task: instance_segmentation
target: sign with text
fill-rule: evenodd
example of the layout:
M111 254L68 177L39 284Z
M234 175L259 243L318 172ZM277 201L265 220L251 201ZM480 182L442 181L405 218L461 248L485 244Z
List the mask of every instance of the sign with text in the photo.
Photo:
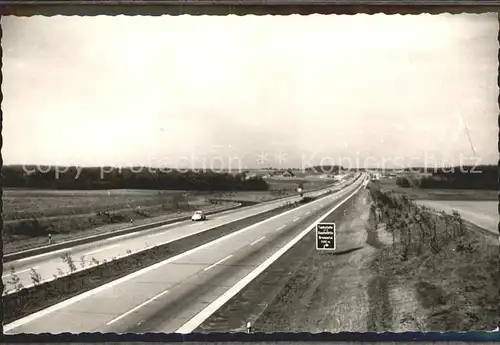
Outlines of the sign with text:
M336 230L335 223L320 223L316 225L316 250L336 250Z

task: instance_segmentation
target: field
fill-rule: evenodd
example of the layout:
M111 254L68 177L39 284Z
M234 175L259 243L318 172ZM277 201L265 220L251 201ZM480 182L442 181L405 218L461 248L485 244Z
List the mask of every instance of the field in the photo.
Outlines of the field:
M52 235L52 243L116 230L129 226L133 223L137 225L153 221L168 219L178 215L185 216L195 208L210 209L221 206L210 203L207 197L191 194L187 199L178 191L111 190L107 191L66 191L5 189L3 198L4 206L4 229L3 233L4 249L6 253L35 247L48 244L48 233Z
M396 179L383 179L375 183L384 190L391 191L400 194L405 194L410 197L417 200L440 200L485 201L498 201L498 192L490 190L475 190L467 189L469 190L455 189L431 189L409 188L401 187L396 184Z
M169 219L179 216L187 216L195 209L209 210L222 207L221 202L212 200L222 199L227 206L234 205L227 202L236 201L259 203L290 195L296 193L297 184L287 182L270 182L271 189L267 191L205 192L190 191L186 198L185 191L123 190L92 190L88 191L19 189L9 188L4 189L3 203L4 229L3 233L4 251L7 253L48 244L48 236L50 232L53 243L120 229L127 227L132 223L136 225ZM305 182L304 190L319 188L324 184Z
M119 190L101 191L70 191L48 190L4 189L3 202L3 213L4 221L33 218L88 214L108 210L116 210L144 206L158 205L164 203L168 204L174 202L174 196L178 195L183 192L176 191Z
M498 234L498 225L499 221L498 208L498 201L473 201L451 200L447 200L443 201L439 200L416 200L417 204L427 206L440 211L444 211L448 213L452 213L454 209L459 212L465 220L466 219L483 228Z

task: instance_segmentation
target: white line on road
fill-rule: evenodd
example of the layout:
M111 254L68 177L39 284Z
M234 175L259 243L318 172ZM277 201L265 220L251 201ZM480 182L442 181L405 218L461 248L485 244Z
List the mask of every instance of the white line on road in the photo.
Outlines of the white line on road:
M126 234L105 239L105 241L114 241L128 237L135 236L133 235L137 236L139 235L138 232L134 232L132 233Z
M311 204L306 204L284 212L263 220L259 222L202 245L160 262L113 281L100 286L96 288L75 296L51 306L47 308L26 316L4 326L4 333L24 325L61 309L67 307L110 288L131 280L142 275L164 266L175 261L228 239L232 238L261 225L283 217L291 213L296 212L302 208ZM193 234L187 234L183 237L191 236ZM326 198L331 198L330 196L326 196ZM237 222L238 219L232 220Z
M304 214L307 215L311 213L311 211L309 211Z
M276 231L280 231L281 229L285 228L286 225L284 225L280 226L280 227L276 229Z
M168 290L167 290L149 299L141 304L137 306L125 313L113 319L106 324L106 325L110 325L115 322L128 315L142 307L156 299L168 292Z
M22 272L30 271L32 269L36 269L39 267L37 266L34 267L14 272L15 273L9 273L2 276L2 278L8 277L9 276L13 274L17 274L16 275Z
M232 298L280 257L305 236L319 223L324 220L327 216L338 208L347 201L361 189L365 185L361 185L360 187L334 207L326 212L326 213L298 235L291 241L271 256L265 261L213 302L206 307L177 330L176 333L191 333L223 305Z
M299 221L298 220L302 217L298 217L294 219L293 218L293 222Z
M103 248L97 249L93 251L87 252L83 254L85 256L99 252L107 250L113 248L119 247L121 245L119 244L113 244L115 245L108 246Z
M28 261L38 258L43 257L49 255L51 255L62 252L68 252L72 250L74 248L72 247L68 248L66 248L58 250L45 253L29 257L17 260L17 262L21 262Z
M264 239L266 236L262 236L262 237L255 241L250 244L250 246L252 246L257 243Z
M146 236L149 238L155 237L166 234L170 231L165 231L163 232L162 232Z
M234 255L232 254L231 254L226 257L209 266L204 269L204 271L206 271L225 261Z

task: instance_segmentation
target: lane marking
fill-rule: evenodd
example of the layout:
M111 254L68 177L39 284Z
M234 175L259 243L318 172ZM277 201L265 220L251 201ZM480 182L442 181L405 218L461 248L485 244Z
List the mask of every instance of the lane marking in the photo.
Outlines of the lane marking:
M206 271L225 261L234 255L232 254L231 254L226 257L209 266L204 269L204 271Z
M281 226L274 231L279 231L284 228L285 228L286 225L283 225Z
M46 253L40 254L33 256L21 259L12 262L23 262L28 261L42 257L50 255L53 255L62 252L69 252L75 248L73 247L69 247L71 248L65 248L58 250Z
M255 241L250 244L250 246L252 246L257 243L264 239L266 236L262 236L262 237Z
M304 214L307 215L311 213L311 211L309 211Z
M105 241L114 241L128 237L130 237L135 235L137 236L141 234L138 232L134 232L132 233L126 234L114 237L109 238L104 240Z
M113 244L115 245L108 246L103 248L97 249L93 251L87 252L83 254L85 256L99 252L107 250L113 248L119 247L121 245L119 244Z
M169 233L169 231L166 231L162 232L146 236L149 238L156 237L161 235L165 235L165 234Z
M144 306L168 292L168 290L166 290L155 296L151 298L139 305L133 308L127 312L113 319L107 323L106 324L106 325L110 325L128 315L135 311Z
M265 261L213 302L206 307L178 329L175 333L182 333L184 334L192 332L223 305L232 298L280 257L305 236L330 214L346 202L359 191L364 188L364 184L355 190L355 191L326 213L298 235L291 241L271 256Z
M10 273L3 275L2 274L2 278L4 278L13 275L11 274L16 274L16 275L23 272L30 271L32 269L37 269L38 267L39 266L34 266L34 267L27 269L22 270L14 272L15 273Z
M301 217L300 216L294 219L293 218L293 222L294 222L298 221Z
M250 230L261 225L284 216L288 215L293 212L296 212L302 208L312 204L306 204L271 217L242 229L202 245L189 250L178 255L165 260L123 277L105 284L93 289L53 305L47 308L26 316L20 319L14 321L4 326L4 333L19 327L66 307L113 287L147 273L175 261L228 239ZM190 236L194 234L187 234L184 236L177 239ZM324 197L329 199L333 197L331 195ZM311 202L314 203L319 201L322 199Z

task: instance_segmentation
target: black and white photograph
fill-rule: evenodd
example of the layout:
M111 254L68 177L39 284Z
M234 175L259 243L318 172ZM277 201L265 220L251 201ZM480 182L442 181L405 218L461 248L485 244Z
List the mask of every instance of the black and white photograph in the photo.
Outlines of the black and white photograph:
M221 16L13 16L2 16L3 206L3 274L4 333L106 333L327 332L498 331L499 286L498 141L498 13L458 14L358 15Z

